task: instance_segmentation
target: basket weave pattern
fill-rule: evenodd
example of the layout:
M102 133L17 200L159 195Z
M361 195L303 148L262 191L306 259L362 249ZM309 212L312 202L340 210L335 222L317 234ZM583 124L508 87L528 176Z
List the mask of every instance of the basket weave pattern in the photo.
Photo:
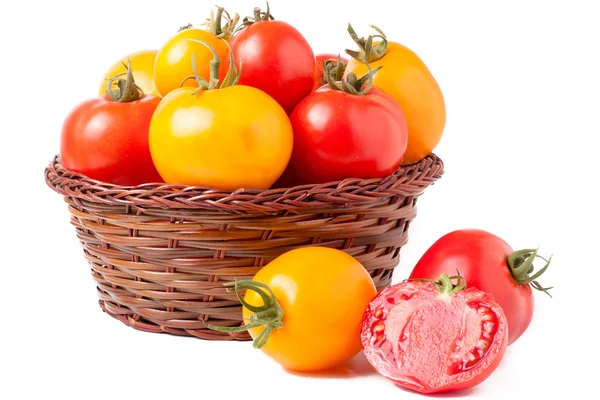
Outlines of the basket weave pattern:
M378 289L389 285L402 246L406 244L409 224L416 216L416 201L426 188L440 178L443 172L443 162L432 153L419 163L399 168L395 174L382 179L351 179L329 184L300 186L289 189L221 191L195 187L159 184L124 187L99 182L65 169L57 155L45 170L46 184L63 196L69 207L71 219L97 285L100 306L105 312L136 329L217 340L249 340L248 333L227 333L212 331L204 325L238 326L242 323L241 308L234 293L227 293L222 283L238 279L251 279L260 268L284 252L299 247L317 245L341 249L357 258L371 274Z

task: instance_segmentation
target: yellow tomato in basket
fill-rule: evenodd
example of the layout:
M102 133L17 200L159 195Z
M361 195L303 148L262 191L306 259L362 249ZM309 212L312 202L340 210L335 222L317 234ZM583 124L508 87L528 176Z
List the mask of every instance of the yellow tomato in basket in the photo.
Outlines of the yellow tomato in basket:
M445 101L441 90L437 82L423 61L411 50L401 44L388 41L383 33L375 27L379 35L372 37L373 43L369 46L370 40L358 37L350 25L348 30L360 49L357 52L348 52L352 56L348 63L344 74L354 73L359 77L368 72L368 66L359 59L367 60L371 69L382 67L374 76L373 85L390 95L401 107L405 115L408 127L408 143L402 164L409 164L419 161L432 152L441 139L445 127L446 119ZM376 41L377 36L382 40Z
M240 74L234 66L233 55L229 54L230 72L225 80L219 84L218 75L220 58L217 52L204 42L200 42L212 50L214 59L211 63L211 78L209 82L204 82L196 75L199 88L183 87L172 91L162 99L151 120L149 132L149 146L153 161L159 173L166 183L199 186L228 190L241 188L268 189L284 171L292 154L293 133L290 121L282 107L270 96L258 89L246 86L235 86Z
M114 63L106 72L103 79L100 84L98 92L100 96L106 93L106 87L109 79L119 74L125 74L127 71L128 59L131 63L131 67L134 81L142 90L146 94L152 95L160 97L160 94L154 83L154 67L157 50L144 50L129 54Z
M206 42L217 52L222 62L219 72L219 78L223 79L227 73L228 57L229 58L227 40L232 34L239 17L235 14L232 19L222 7L217 7L216 17L211 13L210 23L207 29L183 26L180 31L172 37L162 46L157 55L155 65L155 82L158 89L163 96L180 87L186 78L194 74L193 67L200 78L209 79L210 70L209 63L212 57L212 53L198 41ZM185 80L184 86L197 87L197 83L193 80ZM195 56L195 61L192 61L192 56Z
M361 349L360 333L362 317L369 303L376 296L376 288L370 275L359 261L343 251L324 247L306 247L290 251L278 257L260 270L251 281L238 281L237 290L247 290L243 300L243 314L245 326L237 328L210 328L231 331L248 329L256 347L261 349L285 368L298 371L315 371L329 369L343 364L355 356Z

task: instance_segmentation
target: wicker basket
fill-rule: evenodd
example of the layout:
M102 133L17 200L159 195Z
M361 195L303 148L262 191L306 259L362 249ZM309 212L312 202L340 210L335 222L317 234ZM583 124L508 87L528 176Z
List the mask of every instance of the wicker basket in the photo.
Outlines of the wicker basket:
M399 261L399 250L407 241L407 230L416 213L415 202L426 188L443 174L443 162L433 153L418 163L400 168L396 173L383 179L351 179L329 184L301 186L289 189L221 191L194 187L152 184L133 187L122 187L96 181L65 169L57 156L45 170L46 184L63 196L69 207L71 218L97 286L100 307L108 314L136 329L217 340L249 340L248 333L224 333L210 330L204 325L238 326L242 322L240 305L234 294L226 292L222 282L251 278L260 268L280 254L297 247L316 245L342 249L357 258L371 274L378 290L390 284L393 271Z

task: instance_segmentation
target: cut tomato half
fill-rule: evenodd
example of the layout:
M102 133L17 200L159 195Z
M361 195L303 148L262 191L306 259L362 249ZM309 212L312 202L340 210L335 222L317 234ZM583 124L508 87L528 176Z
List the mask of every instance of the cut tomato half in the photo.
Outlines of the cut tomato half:
M445 273L439 282L407 281L385 288L372 300L363 317L361 333L362 344L366 358L378 372L402 387L424 393L433 393L467 389L484 381L498 366L507 347L508 333L506 318L501 308L490 295L475 288L464 289L465 285L461 278L456 287Z

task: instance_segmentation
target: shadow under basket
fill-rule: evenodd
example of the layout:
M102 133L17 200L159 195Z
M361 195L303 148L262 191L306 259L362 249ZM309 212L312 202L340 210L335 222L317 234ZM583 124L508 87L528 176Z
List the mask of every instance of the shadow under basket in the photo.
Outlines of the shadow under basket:
M63 196L68 205L73 225L97 285L100 307L109 315L134 328L144 331L189 336L212 340L250 340L248 332L234 333L217 332L207 328L205 323L224 326L239 326L242 322L241 308L235 294L226 292L223 283L241 279L251 279L260 268L285 252L299 247L322 246L343 250L358 259L370 274L379 290L390 284L394 268L398 265L400 248L407 243L407 231L416 214L416 201L426 188L440 178L443 172L443 162L433 153L417 163L400 167L393 175L380 179L352 179L326 184L308 185L285 189L224 191L177 185L155 184L126 187L103 183L65 169L57 155L44 171L47 185Z

